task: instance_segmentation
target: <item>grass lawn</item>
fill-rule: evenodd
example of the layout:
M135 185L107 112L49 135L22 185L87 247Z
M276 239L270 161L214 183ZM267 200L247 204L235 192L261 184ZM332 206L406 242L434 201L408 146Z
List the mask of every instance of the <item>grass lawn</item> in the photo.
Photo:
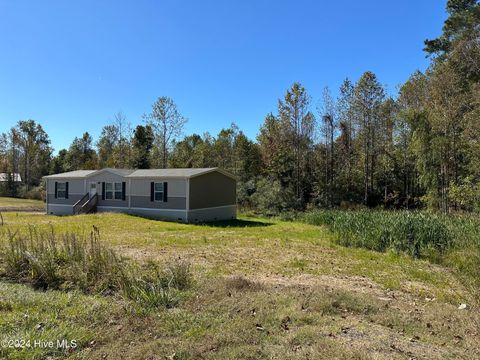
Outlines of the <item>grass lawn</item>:
M361 249L345 248L332 243L330 234L322 227L294 222L244 217L237 221L208 225L190 225L150 220L121 214L101 214L60 217L31 213L4 213L4 230L26 229L30 224L40 229L53 227L58 232L74 231L88 234L94 225L99 228L101 240L122 254L141 261L151 260L166 263L179 259L187 260L192 266L196 285L176 308L139 313L124 298L89 296L74 292L34 291L27 285L0 283L0 340L25 339L55 340L59 338L79 341L77 349L1 348L0 355L21 359L26 357L121 358L164 358L179 359L202 358L234 359L239 358L286 358L290 359L321 358L474 358L480 343L478 301L471 292L467 291L452 270L424 261L390 253L380 253ZM462 302L467 304L466 310L457 309Z
M45 209L45 205L43 201L37 200L25 199L6 197L0 197L0 212L3 211L41 211Z

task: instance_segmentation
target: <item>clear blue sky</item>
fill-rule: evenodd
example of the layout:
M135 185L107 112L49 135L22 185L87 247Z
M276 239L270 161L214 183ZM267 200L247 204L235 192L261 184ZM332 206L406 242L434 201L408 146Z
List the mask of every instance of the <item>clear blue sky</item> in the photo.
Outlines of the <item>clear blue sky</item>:
M266 114L276 108L277 100L295 80L306 86L316 105L325 85L335 91L346 76L355 81L366 70L374 71L391 93L417 69L424 70L429 63L422 51L423 39L438 36L446 15L444 9L446 0L413 0L391 1L379 0L309 1L249 0L89 1L48 1L0 0L0 132L6 131L20 119L33 119L42 124L50 136L56 151L69 145L73 138L88 130L96 139L102 126L110 122L116 112L123 111L134 126L142 121L141 114L148 112L157 97L167 95L175 100L182 114L189 119L185 134L208 132L214 134L234 121L249 137L254 138Z

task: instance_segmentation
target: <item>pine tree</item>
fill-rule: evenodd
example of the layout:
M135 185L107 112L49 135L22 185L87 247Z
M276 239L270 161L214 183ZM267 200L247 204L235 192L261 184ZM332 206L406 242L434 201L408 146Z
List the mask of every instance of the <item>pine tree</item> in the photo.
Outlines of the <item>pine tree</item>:
M309 111L310 101L310 97L303 86L298 83L294 83L291 88L287 91L283 99L278 101L278 113L282 137L287 143L292 152L293 158L293 164L290 165L293 170L292 184L295 196L294 200L297 207L303 207L310 196L311 188L311 181L309 168L313 145L313 134L315 126L315 116Z
M153 146L154 136L152 128L148 125L144 126L139 124L135 129L134 134L132 141L132 149L133 155L132 164L134 168L142 169L146 169L150 168L150 152Z
M375 74L371 72L365 72L354 87L353 102L356 125L358 128L358 135L362 144L362 148L361 157L363 161L363 186L364 190L363 201L365 205L371 205L375 201L370 197L375 191L375 174L377 163L379 142L377 138L378 129L381 123L380 116L380 112L381 106L384 100L384 90L378 81Z

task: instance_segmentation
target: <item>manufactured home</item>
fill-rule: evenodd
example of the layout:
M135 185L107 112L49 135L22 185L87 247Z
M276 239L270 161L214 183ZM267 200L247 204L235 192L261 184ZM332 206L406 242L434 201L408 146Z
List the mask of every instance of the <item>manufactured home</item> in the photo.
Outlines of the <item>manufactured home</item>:
M218 168L162 169L150 169L140 170L107 168L99 170L81 170L45 176L47 195L46 210L48 214L61 215L71 215L98 211L119 212L159 219L171 220L185 222L199 222L232 219L236 218L236 180L231 174Z

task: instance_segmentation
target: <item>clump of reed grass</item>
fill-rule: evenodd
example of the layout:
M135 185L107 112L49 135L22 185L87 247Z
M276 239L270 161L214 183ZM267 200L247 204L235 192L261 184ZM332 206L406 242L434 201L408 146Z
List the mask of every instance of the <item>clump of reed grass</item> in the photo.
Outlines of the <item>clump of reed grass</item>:
M335 236L335 241L343 246L364 248L372 250L384 252L388 250L404 253L416 258L424 258L456 269L467 285L477 292L480 287L480 266L478 266L480 259L480 216L473 214L454 215L449 216L421 211L383 211L363 209L354 211L340 210L315 210L304 214L304 221L310 224L326 226Z
M432 251L443 253L450 245L453 239L452 234L442 218L436 215L420 212L395 212L362 210L358 211L318 210L306 214L305 221L312 224L328 226L337 236L337 242L345 246L360 247L378 251L384 251L391 249L408 254L414 257L421 257Z

